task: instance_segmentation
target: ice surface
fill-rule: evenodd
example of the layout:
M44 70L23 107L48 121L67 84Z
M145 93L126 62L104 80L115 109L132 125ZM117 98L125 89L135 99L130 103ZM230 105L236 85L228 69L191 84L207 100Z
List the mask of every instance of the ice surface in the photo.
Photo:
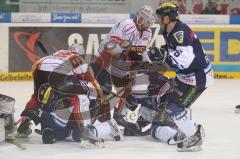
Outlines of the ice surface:
M73 159L73 158L80 159L92 159L90 158L99 159L130 159L178 159L240 159L240 137L238 136L240 133L240 114L234 114L234 106L240 103L240 80L215 80L215 83L212 87L208 88L192 107L194 119L200 123L202 123L204 127L206 135L203 146L203 150L199 152L177 152L175 146L170 146L163 143L159 143L148 137L125 137L123 141L118 142L108 141L105 142L106 148L102 149L81 149L79 143L69 142L60 142L50 145L46 145L42 144L41 137L35 133L26 139L17 139L27 146L27 150L20 150L13 145L5 143L0 145L0 159L60 159L64 158ZM18 118L20 113L24 107L25 104L31 96L32 90L32 82L0 82L0 93L14 97L16 100L15 106L16 110L15 117Z

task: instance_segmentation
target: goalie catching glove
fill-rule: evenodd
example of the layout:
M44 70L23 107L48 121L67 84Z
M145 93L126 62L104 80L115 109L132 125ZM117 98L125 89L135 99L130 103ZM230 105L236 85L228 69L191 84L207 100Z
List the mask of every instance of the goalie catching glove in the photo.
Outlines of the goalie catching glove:
M149 49L148 54L149 57L151 61L160 65L165 63L168 57L168 54L167 45L163 45L162 47L161 45L161 48L154 47Z

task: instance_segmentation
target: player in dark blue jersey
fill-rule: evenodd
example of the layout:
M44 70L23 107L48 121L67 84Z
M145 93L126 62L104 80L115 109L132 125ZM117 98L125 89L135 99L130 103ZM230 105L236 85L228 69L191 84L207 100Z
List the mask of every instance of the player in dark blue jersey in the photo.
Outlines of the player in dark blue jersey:
M202 143L202 139L200 130L202 125L197 125L188 115L187 110L193 103L203 92L207 87L213 83L213 73L209 61L199 40L194 32L185 24L179 20L179 12L178 7L176 4L169 2L165 2L160 5L156 12L166 44L159 49L153 47L149 53L150 60L159 64L166 64L176 72L176 77L172 81L173 91L168 94L168 99L166 109L173 118L178 128L186 137L177 144L180 151L187 151L200 147ZM176 131L169 131L169 128L165 129L157 125L152 129L152 136L159 139L176 135ZM163 134L169 134L164 136ZM166 139L162 140L166 142Z

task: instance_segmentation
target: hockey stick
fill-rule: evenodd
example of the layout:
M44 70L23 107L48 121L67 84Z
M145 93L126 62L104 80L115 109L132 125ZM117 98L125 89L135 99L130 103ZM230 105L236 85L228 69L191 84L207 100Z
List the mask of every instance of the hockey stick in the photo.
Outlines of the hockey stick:
M156 29L152 38L149 44L148 46L147 44L147 48L148 50L151 46L152 48L153 43L155 42L157 37L160 30L160 25L156 25Z
M36 43L37 47L38 45L39 47L45 55L50 55L47 50L46 48L40 40L37 40Z

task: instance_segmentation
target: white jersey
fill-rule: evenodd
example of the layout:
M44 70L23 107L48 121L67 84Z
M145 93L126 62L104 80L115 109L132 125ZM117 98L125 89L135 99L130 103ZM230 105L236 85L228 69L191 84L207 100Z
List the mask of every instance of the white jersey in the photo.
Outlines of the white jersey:
M53 55L45 57L37 61L35 65L39 65L34 69L38 69L42 71L54 72L66 75L72 75L76 76L76 78L84 82L88 87L90 91L89 96L92 99L97 97L97 93L102 93L100 89L100 87L90 71L89 65L85 63L83 59L79 54L73 53L71 51L67 50L60 50L56 52Z
M111 65L107 70L112 74L116 76L121 77L127 76L130 72L130 65L132 64L126 61L127 57L127 52L123 57L122 55L126 48L130 51L137 54L142 56L142 61L150 61L150 60L147 54L147 47L150 42L152 34L152 33L151 29L150 29L143 31L139 31L133 19L125 19L116 24L115 24L107 36L102 42L100 46L100 57L101 55L101 51L106 47L109 42L113 42L117 45L111 50L112 54L117 55L121 55L119 59L115 60L112 60Z
M128 42L132 49L130 50L135 50L137 54L138 53L146 53L147 51L147 46L150 42L152 36L152 32L151 29L149 29L145 31L139 31L133 19L125 19L116 24L113 27L107 36L106 39L103 40L100 47L100 50L104 48L105 44L110 41L114 41L115 42L121 46L124 46L126 43L123 42ZM125 49L120 47L119 47L117 51L113 53L120 54Z
M88 64L83 64L83 60L80 55L70 52L72 51L64 50L60 50L56 52L51 56L49 56L42 58L43 59L39 60L40 64L39 69L43 71L55 72L67 75L78 75L87 72L88 68Z

